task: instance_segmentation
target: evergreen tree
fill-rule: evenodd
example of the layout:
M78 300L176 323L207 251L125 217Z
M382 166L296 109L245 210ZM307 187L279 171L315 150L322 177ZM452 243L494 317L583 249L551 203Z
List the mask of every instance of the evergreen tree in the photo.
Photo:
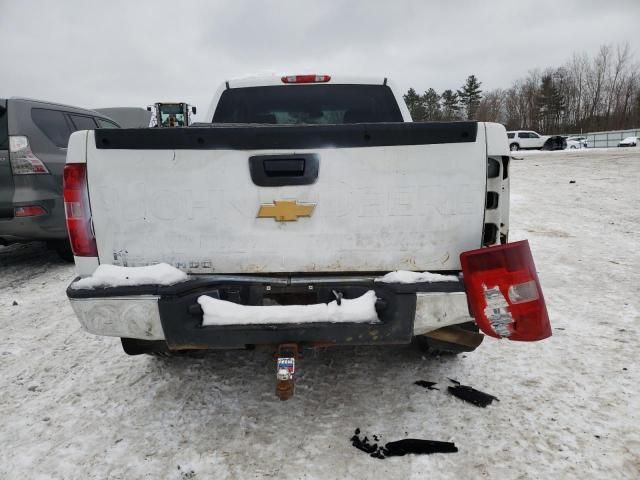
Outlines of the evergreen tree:
M412 118L415 121L424 121L426 118L426 111L423 98L419 95L416 92L413 88L410 88L407 93L403 96Z
M541 130L548 132L558 128L560 119L565 109L565 101L555 84L552 75L544 75L541 80L540 88L536 100L536 106L538 110L539 122Z
M455 120L459 119L460 108L458 94L449 89L448 89L443 92L441 97L442 101L442 118L445 120Z
M442 116L441 108L440 103L440 96L433 88L429 88L423 95L423 103L425 107L426 119L432 121L440 120Z
M461 89L457 91L460 100L460 104L464 107L467 119L474 119L477 113L480 102L482 97L480 88L481 84L474 75L470 75Z

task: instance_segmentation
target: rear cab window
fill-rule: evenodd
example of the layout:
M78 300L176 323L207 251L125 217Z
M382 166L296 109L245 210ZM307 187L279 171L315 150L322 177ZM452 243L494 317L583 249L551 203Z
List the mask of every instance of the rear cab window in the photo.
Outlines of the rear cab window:
M8 124L7 105L7 101L4 99L0 99L0 150L8 150Z
M31 112L31 116L34 123L55 145L61 148L66 148L71 131L68 124L63 111L40 108L32 108Z
M391 90L387 85L330 84L328 85L301 85L234 88L225 90L222 94L213 117L213 123L231 123L288 124L334 124L388 122L403 122L402 114Z

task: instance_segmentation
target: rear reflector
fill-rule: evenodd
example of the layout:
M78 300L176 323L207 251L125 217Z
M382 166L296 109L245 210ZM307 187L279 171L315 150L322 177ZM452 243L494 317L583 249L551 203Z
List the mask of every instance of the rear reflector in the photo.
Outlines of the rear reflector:
M527 240L465 252L460 256L466 290L471 313L480 329L487 335L497 338L507 337L511 340L526 341L542 340L551 336L551 329L545 302Z
M72 250L75 256L97 256L97 250L95 238L91 226L91 218L86 179L86 163L71 163L64 166L63 192L67 227Z
M29 217L46 215L47 213L45 209L39 206L24 206L22 207L16 207L14 213L15 217Z
M290 84L299 83L325 83L330 81L331 76L327 75L321 75L310 74L306 75L285 76L281 77L282 82Z

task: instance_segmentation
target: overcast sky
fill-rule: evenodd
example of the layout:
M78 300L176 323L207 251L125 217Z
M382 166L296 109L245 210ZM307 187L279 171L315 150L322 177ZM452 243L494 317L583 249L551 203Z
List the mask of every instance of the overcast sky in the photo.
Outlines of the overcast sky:
M506 87L530 69L561 65L574 51L595 52L600 44L629 42L635 58L640 58L640 0L468 1L289 0L227 1L56 1L0 0L0 96L26 96L93 108L109 106L145 106L155 101L176 100L195 103L204 114L213 91L227 78L259 73L339 73L389 76L404 90L413 85L416 90L458 88L471 72L483 82L483 89Z

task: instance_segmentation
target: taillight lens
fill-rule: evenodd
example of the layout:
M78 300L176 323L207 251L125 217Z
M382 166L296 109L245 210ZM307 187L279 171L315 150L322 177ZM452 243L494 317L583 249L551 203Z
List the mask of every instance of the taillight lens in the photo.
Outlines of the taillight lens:
M13 174L14 175L46 174L50 173L42 161L35 156L31 150L27 137L23 136L9 136L9 142L10 162Z
M285 76L281 77L281 82L291 84L300 83L325 83L331 81L331 76L326 75L307 74L309 75L301 75Z
M82 163L71 163L64 166L63 183L63 191L67 228L72 249L74 256L97 256L97 248L95 238L91 226L91 218L86 179L86 164Z
M541 287L538 279L528 241L525 240L462 253L460 258L464 277L464 281L471 313L480 329L487 335L497 338L507 338L511 340L526 341L542 340L551 336L551 327Z

